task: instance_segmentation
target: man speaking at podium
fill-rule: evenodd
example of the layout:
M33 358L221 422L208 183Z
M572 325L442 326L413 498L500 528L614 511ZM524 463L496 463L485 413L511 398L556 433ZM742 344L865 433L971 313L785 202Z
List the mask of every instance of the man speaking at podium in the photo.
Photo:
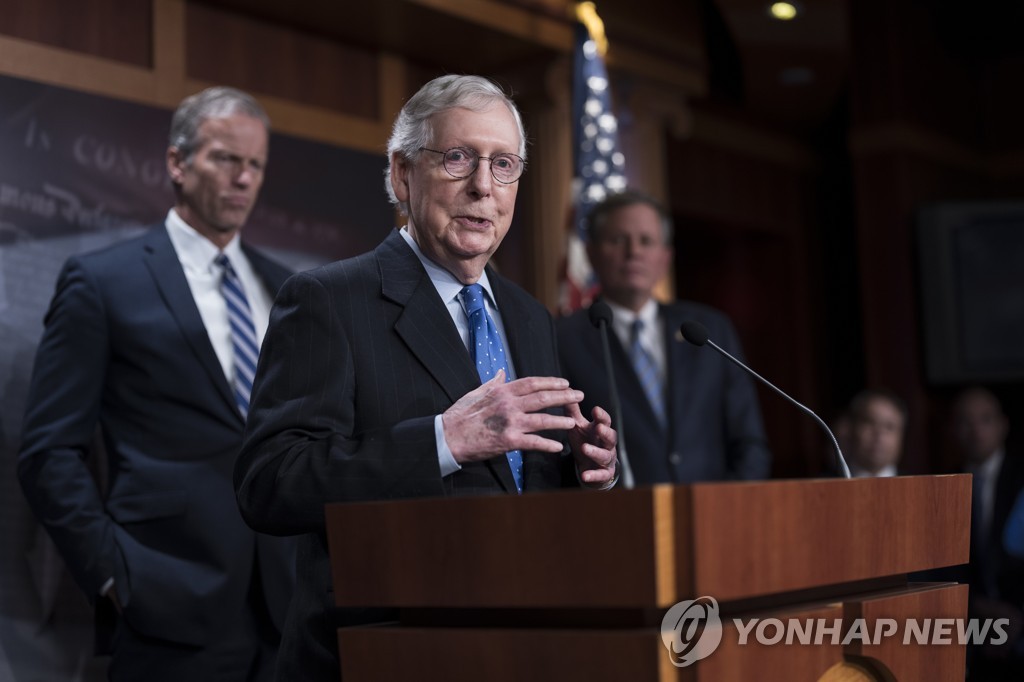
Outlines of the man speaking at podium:
M615 379L622 405L623 441L635 484L671 483L766 478L770 475L770 460L756 394L750 377L723 357L678 340L680 324L691 319L707 328L711 339L738 358L744 358L735 329L725 314L704 305L683 300L663 306L652 295L658 282L667 274L672 256L672 222L663 207L651 197L633 190L611 195L588 214L588 255L601 287L601 295L613 312L610 340ZM602 361L601 333L592 323L586 310L558 321L558 342L564 376L585 394L583 409L595 404L611 404L611 386Z
M401 109L389 143L388 193L409 221L370 253L291 278L278 296L260 361L245 442L234 476L243 517L257 530L280 535L299 535L299 583L283 638L278 677L287 680L338 679L337 626L373 620L376 615L341 612L333 607L324 516L325 503L434 496L529 492L569 485L609 488L616 478L615 434L606 411L594 408L589 422L577 406L583 396L560 377L553 323L544 307L487 265L509 228L526 153L523 127L516 107L492 82L473 76L443 76L428 83Z

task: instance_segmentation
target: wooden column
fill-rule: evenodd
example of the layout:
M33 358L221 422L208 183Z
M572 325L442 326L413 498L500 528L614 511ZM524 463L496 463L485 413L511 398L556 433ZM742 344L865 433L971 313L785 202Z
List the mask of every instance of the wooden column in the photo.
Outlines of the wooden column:
M693 115L685 92L659 84L624 77L613 78L612 95L623 104L617 108L620 145L626 160L626 175L630 186L650 194L670 210L667 149L666 142L669 136L679 139L688 137L693 131ZM666 302L675 299L675 274L671 270L656 288L656 297Z
M559 287L566 246L567 223L571 206L572 161L571 104L571 64L569 56L561 55L546 63L505 76L513 91L513 97L520 109L527 129L529 157L527 171L521 182L517 207L517 223L521 231L519 257L520 284L553 311L557 308Z

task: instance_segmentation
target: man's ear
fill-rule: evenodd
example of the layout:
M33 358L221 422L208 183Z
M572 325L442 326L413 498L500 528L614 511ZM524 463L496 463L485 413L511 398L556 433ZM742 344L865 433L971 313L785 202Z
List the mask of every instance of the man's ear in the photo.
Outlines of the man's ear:
M409 175L411 167L411 161L398 152L393 152L391 159L391 164L390 177L393 190L397 199L401 202L407 202L409 198Z
M182 184L186 163L185 157L179 148L171 146L167 150L167 154L166 161L168 174L173 184L178 185Z

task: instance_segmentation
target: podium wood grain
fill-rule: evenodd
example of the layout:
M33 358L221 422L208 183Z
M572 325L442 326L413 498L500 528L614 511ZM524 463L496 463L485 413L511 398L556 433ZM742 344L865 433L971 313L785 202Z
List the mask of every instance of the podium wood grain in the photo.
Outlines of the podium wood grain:
M909 586L906 573L968 562L971 477L963 475L882 479L780 481L659 486L604 493L572 491L493 497L438 499L330 505L326 509L336 604L342 607L398 607L402 615L398 626L341 629L339 643L345 680L411 679L428 680L656 680L660 681L763 680L850 680L891 674L898 680L963 680L964 647L907 646L887 640L874 647L825 641L817 645L738 645L732 618L766 617L879 618L966 617L966 586L949 585ZM675 602L706 595L719 600L726 635L716 653L688 668L675 668L663 647L659 626L665 610Z
M970 477L959 475L845 480L780 481L659 486L598 494L578 491L505 496L328 505L326 510L337 606L516 608L665 608L684 598L705 595L728 601L815 588L965 563L968 559Z

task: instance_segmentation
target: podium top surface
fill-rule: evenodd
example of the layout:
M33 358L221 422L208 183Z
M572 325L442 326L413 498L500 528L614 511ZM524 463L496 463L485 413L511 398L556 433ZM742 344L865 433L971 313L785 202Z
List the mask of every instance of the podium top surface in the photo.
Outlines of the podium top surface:
M606 492L571 490L509 496L446 498L327 505L326 514L336 602L340 606L381 606L445 608L665 608L680 600L703 595L731 601L857 582L968 562L971 482L967 475L859 479L814 479L656 486Z

